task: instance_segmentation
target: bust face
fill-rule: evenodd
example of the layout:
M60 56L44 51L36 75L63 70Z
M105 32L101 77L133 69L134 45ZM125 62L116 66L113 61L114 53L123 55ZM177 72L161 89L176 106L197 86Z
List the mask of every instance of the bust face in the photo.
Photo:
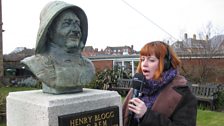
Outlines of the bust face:
M80 21L76 14L72 11L70 10L66 10L59 14L58 16L54 21L51 27L50 28L50 37L53 43L54 43L65 50L66 52L71 53L76 51L80 49L80 42L82 35L82 34L80 26Z

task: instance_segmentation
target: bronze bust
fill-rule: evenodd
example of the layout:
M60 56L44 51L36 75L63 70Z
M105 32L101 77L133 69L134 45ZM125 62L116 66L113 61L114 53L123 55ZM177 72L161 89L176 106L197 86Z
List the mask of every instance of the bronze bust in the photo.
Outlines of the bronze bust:
M40 24L36 42L36 46L35 55L24 59L22 61L33 73L42 83L43 87L43 92L55 94L68 93L81 92L84 85L85 85L91 82L95 74L95 68L92 62L88 59L82 56L81 53L85 45L87 37L88 31L88 27L87 18L85 13L82 9L77 6L60 1L54 1L49 3L45 6L41 12L40 19Z

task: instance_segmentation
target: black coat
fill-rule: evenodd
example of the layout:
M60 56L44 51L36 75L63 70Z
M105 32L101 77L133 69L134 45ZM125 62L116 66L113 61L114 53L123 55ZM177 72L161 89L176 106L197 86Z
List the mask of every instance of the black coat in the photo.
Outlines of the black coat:
M163 89L157 98L151 109L148 109L144 116L140 119L139 126L196 126L197 108L197 101L195 97L191 92L189 88L186 84L186 81L184 77L178 75L167 87ZM123 110L124 126L127 126L127 114L128 110L127 109L127 104L130 98L131 94L132 91L130 91L126 98L123 106ZM130 126L137 126L137 124L133 124Z

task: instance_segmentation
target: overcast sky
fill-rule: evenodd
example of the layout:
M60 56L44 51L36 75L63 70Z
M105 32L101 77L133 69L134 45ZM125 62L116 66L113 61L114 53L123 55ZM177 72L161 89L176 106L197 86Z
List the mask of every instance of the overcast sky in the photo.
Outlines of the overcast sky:
M66 2L74 4L82 8L86 13L88 18L89 30L86 46L93 46L93 48L104 49L108 46L129 46L134 45L134 49L138 51L140 50L142 46L148 42L156 40L172 39L181 40L184 33L188 33L189 38L190 37L202 31L210 21L213 25L213 28L217 29L220 33L224 31L224 0L63 0ZM39 25L39 15L41 10L50 0L2 0L2 7L3 29L5 30L3 33L3 53L7 54L14 50L17 47L35 48L36 38Z

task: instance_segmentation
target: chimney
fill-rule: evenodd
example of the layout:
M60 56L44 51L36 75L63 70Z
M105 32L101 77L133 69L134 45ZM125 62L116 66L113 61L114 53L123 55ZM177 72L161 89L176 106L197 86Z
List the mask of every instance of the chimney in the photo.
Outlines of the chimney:
M187 40L188 36L187 38L187 33L184 34L184 39Z
M207 34L206 36L206 41L207 43L209 38Z
M193 39L196 40L196 34L193 34Z
M131 54L133 54L134 53L133 46L132 44L131 46Z

